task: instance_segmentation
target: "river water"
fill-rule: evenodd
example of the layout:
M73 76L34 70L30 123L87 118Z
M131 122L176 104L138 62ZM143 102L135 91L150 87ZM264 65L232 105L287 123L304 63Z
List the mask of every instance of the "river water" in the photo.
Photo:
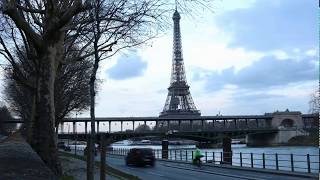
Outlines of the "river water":
M319 173L319 148L315 147L307 146L293 146L271 147L248 147L244 144L236 144L232 146L232 165L238 166L262 168L271 169L276 169L289 171L308 172L308 163L310 166L309 170L313 173ZM169 145L168 159L176 160L191 161L192 159L192 154L195 149L195 145ZM219 164L222 160L222 148L216 148L214 149L201 149L203 156L202 161ZM157 158L161 158L161 145L131 145L126 141L125 141L111 145L115 149L129 149L139 147L147 148L151 148L155 150L155 154Z

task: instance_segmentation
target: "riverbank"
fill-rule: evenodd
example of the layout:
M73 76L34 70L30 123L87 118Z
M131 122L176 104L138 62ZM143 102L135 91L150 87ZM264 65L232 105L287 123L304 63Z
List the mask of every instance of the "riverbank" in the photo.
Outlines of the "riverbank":
M290 139L287 145L290 146L311 146L318 147L319 145L319 140L318 135L316 136L297 136Z

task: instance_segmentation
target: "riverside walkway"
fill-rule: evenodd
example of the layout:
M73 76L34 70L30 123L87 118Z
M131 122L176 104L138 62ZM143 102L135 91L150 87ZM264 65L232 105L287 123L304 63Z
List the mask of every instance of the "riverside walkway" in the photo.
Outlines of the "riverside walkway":
M9 137L0 141L0 180L44 180L42 179L51 180L55 180L57 179L54 175L50 170L33 150L24 140L19 133L15 133Z

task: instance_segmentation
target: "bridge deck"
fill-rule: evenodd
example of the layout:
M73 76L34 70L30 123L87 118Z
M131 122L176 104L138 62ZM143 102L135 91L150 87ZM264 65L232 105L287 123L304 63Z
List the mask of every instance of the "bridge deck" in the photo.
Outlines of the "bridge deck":
M237 115L217 116L209 116L189 117L176 117L172 118L164 117L97 117L94 119L98 122L102 122L107 121L105 122L111 121L109 122L138 121L177 121L182 120L180 121L199 120L240 120L249 119L247 120L254 119L272 119L273 115L269 113L264 114L266 115ZM89 122L91 121L90 117L80 117L78 118L66 118L65 117L64 122ZM302 118L314 118L319 116L316 114L301 114ZM17 118L16 119L5 121L5 123L23 123L22 119Z

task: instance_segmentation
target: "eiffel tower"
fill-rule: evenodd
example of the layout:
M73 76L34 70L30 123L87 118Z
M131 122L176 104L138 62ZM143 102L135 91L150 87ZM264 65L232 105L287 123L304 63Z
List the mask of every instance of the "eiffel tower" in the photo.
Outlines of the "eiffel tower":
M162 112L161 112L159 117L178 117L187 116L185 117L194 116L199 116L201 115L199 110L197 110L189 90L189 86L187 83L182 53L182 48L180 28L180 14L176 9L172 18L174 23L173 40L173 58L172 63L171 80L166 101Z

